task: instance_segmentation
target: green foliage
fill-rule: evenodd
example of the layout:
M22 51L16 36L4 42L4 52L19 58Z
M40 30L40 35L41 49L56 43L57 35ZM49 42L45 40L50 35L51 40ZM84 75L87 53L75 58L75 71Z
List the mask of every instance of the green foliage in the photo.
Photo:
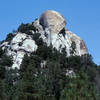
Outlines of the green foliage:
M71 56L74 56L76 52L76 44L73 40L70 48L70 52Z
M5 77L5 68L4 67L0 65L0 79L4 79Z
M39 33L35 33L32 35L32 39L35 40L35 41L38 46L43 45L43 41L41 37L40 39L40 35L42 34Z
M8 67L12 65L12 61L11 57L7 56L5 50L0 49L0 100L98 100L100 99L98 95L98 93L100 94L100 67L99 67L92 61L92 57L88 54L80 56L76 56L75 54L76 50L75 43L72 43L71 50L71 56L67 58L66 48L63 48L62 51L59 51L51 45L49 46L45 43L43 41L40 37L40 33L34 33L32 36L38 46L37 51L33 52L30 54L25 54L22 63L20 67L20 70L16 69L9 69ZM22 32L26 32L30 30L35 30L33 29L35 28L28 24L24 24L26 25L21 25L18 30ZM67 71L67 70L71 70L75 73L74 76L66 75ZM21 43L18 45L22 45Z
M13 62L12 63L12 58L6 55L3 55L2 58L1 62L0 60L0 65L5 66L11 67L9 66L11 66Z
M83 72L82 71L78 73L77 73L76 77L70 78L68 80L68 84L65 85L67 86L63 89L61 97L61 100L67 100L65 99L70 100L97 100L97 95L98 97L97 92L95 87L90 81L89 83L87 75Z
M6 100L4 91L3 82L0 78L0 100Z
M3 48L0 48L0 59L4 53L5 52L1 49Z
M0 65L2 66L6 66L10 67L11 66L13 62L12 61L12 57L11 57L7 55L6 54L5 50L2 50L2 48L0 48Z
M40 65L41 59L38 57L34 55L33 54L30 58L28 55L25 55L23 62L21 66L20 72L21 76L21 79L18 83L18 88L17 86L18 90L17 92L18 94L16 96L17 100L24 100L22 99L27 100L37 100L38 96L36 94L37 90L35 86L36 77L40 72L40 67L39 69Z
M6 70L5 75L4 84L3 82L4 87L4 91L6 96L6 100L16 100L11 98L15 98L15 93L17 89L17 86L16 85L19 79L18 70L19 69L8 69L10 70Z
M54 48L50 44L49 48L44 42L43 45L39 45L39 46L36 52L32 53L31 56L25 55L24 59L22 63L20 72L22 76L21 80L19 83L19 94L17 98L18 98L21 100L23 97L25 100L29 100L27 99L30 98L30 100L50 100L67 100L65 99L72 100L97 100L97 92L93 82L90 80L90 76L91 78L95 77L95 73L96 71L90 55L78 56L72 56L67 58L65 49L64 47L61 53ZM66 70L68 69L72 69L74 70L76 74L75 77L70 77L66 76ZM41 68L41 63L46 60L46 64L42 67ZM36 36L35 39L37 40L39 36ZM92 75L90 74L92 71ZM90 67L91 65L91 69ZM85 67L86 66L88 67ZM86 68L88 69L85 69Z
M10 33L9 33L6 38L6 42L7 40L10 44L10 42L14 36L14 34Z
M27 67L29 63L29 56L26 54L24 57L21 65L20 68L21 73L25 71L26 71Z
M11 66L12 64L12 60L10 56L9 58L8 54L7 56L4 50L3 51L1 47L0 50L0 100L7 100L5 99L9 100L6 98L5 88L6 90L5 83L6 75L5 77L6 72L6 68ZM8 79L8 76L7 77ZM6 84L7 84L7 83L6 82Z
M49 57L51 56L51 48L47 47L47 46L44 42L44 44L39 46L36 52L36 54L40 56L41 58L45 60Z
M23 24L23 23L19 26L18 31L24 33L25 33L29 35L31 35L33 34L29 31L32 30L36 32L37 29L33 26L35 25L29 24Z

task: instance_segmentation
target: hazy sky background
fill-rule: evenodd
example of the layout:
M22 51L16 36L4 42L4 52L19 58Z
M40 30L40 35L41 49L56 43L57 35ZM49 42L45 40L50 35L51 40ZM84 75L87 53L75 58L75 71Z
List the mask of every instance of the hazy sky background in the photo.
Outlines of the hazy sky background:
M16 30L21 23L26 23L34 21L34 19L39 18L39 17L43 11L50 9L48 10L55 10L59 12L64 15L67 21L67 23L66 28L67 28L82 38L85 42L88 48L90 54L92 54L93 58L94 61L98 64L100 64L100 0L0 0L0 41L6 38L6 35L14 30Z

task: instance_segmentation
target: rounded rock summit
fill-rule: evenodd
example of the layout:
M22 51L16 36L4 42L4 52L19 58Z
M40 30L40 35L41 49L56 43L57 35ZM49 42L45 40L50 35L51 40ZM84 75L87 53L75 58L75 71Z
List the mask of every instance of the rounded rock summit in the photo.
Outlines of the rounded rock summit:
M59 33L64 27L65 29L66 23L66 21L64 17L62 16L64 15L62 15L58 12L52 10L48 10L46 11L40 16L40 20L39 21L41 25L42 25L44 29L48 28L50 32L55 33Z

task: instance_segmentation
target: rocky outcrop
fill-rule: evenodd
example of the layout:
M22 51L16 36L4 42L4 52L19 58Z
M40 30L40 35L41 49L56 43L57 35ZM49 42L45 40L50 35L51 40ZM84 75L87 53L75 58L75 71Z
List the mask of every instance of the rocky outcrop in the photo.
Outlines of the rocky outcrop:
M49 46L50 44L58 50L61 51L62 48L66 48L67 56L70 56L70 49L72 42L75 42L76 46L76 50L75 55L80 55L87 54L88 52L87 48L83 40L75 34L70 31L68 31L65 27L66 23L65 19L62 15L55 11L45 11L41 16L39 20L35 20L34 22L29 24L31 26L35 28L36 30L37 31L31 30L28 31L32 33L30 34L20 32L16 32L14 33L14 37L9 41L11 42L5 41L0 44L0 47L2 47L2 49L7 49L7 54L12 56L13 58L13 66L11 67L16 68L14 67L20 68L20 65L24 56L26 53L29 54L37 50L38 46L33 38L32 38L35 33L40 33L40 38L42 38L45 43Z
M34 52L32 51L36 51L38 46L36 45L34 40L28 35L24 33L16 32L18 33L14 33L15 35L11 41L9 42L11 43L4 41L6 42L4 42L0 45L2 48L3 49L7 49L7 54L12 56L13 58L13 63L12 67L15 68L15 67L19 68L23 58L26 53L28 54Z
M51 33L58 33L65 27L66 23L66 21L64 17L59 13L55 11L49 10L45 12L41 15L40 20L40 24L42 25L44 29L47 28L48 28Z

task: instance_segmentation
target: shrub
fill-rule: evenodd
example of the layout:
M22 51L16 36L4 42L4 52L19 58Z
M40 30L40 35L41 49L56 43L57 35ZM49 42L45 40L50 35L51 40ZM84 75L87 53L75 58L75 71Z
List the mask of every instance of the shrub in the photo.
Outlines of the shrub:
M9 33L6 38L6 41L9 42L13 39L14 35L15 34Z
M32 30L36 32L37 29L31 24L23 24L23 23L19 26L18 31L24 33L29 33L29 30Z

